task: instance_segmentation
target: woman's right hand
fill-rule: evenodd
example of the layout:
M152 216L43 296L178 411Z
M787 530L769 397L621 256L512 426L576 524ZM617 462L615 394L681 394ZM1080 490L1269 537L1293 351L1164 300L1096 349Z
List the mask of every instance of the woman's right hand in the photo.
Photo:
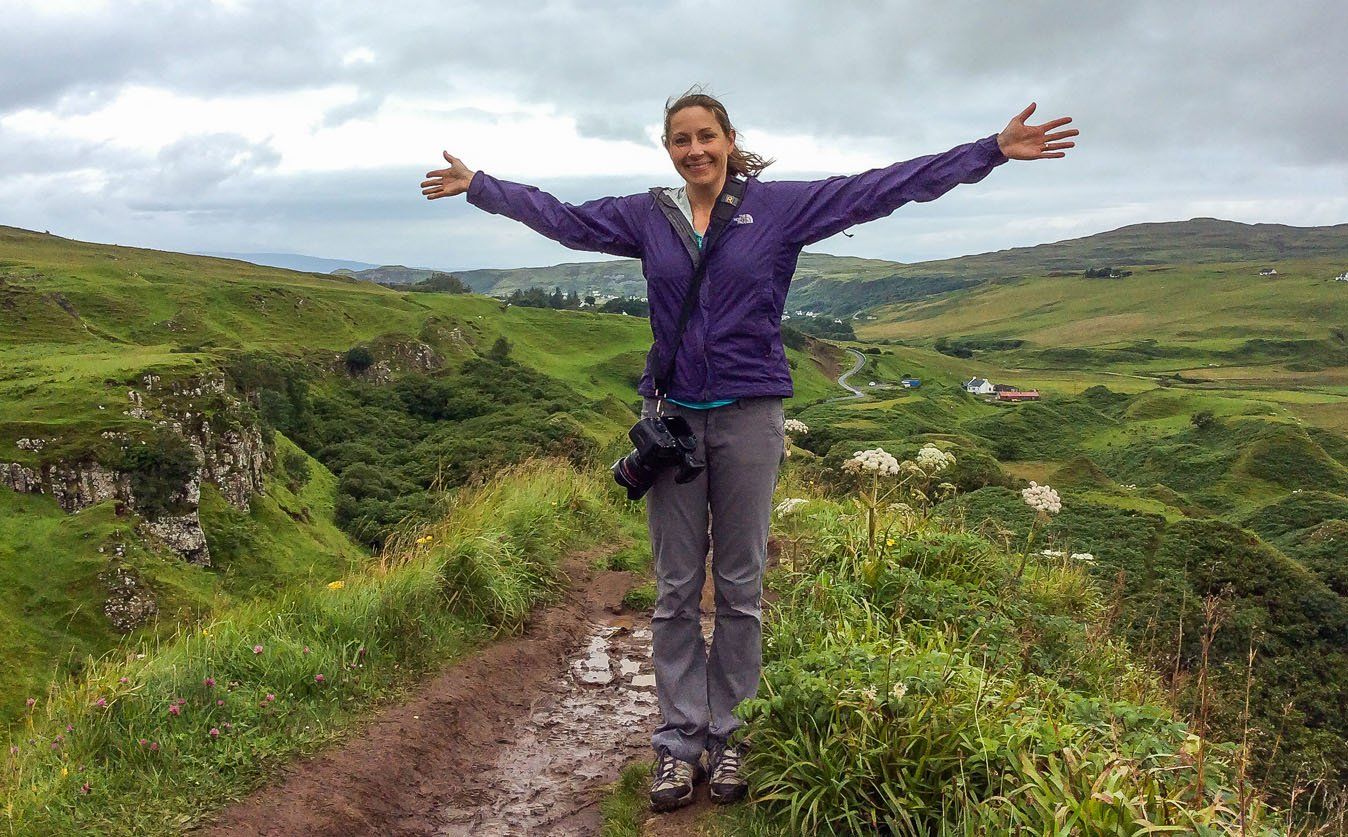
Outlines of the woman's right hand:
M444 159L451 165L447 168L431 171L426 174L427 179L421 183L422 193L428 200L459 195L467 191L475 172L467 168L461 160L444 151Z

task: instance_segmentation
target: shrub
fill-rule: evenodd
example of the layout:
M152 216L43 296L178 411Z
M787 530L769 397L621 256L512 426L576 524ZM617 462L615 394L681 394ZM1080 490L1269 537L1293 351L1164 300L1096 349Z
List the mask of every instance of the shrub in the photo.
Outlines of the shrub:
M376 361L372 352L367 346L356 346L347 350L343 357L346 368L352 374L358 374L368 369Z
M145 439L131 442L121 453L115 467L129 476L137 510L150 519L183 511L187 484L196 475L199 463L195 452L181 434L162 428L157 428Z

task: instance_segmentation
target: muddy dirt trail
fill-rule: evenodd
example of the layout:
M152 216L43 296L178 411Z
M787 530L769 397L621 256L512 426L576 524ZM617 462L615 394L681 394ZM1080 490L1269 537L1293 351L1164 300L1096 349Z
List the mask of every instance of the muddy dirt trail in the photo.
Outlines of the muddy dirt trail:
M290 768L276 783L227 808L204 832L213 835L501 835L597 835L601 821L598 802L626 763L648 757L649 736L657 711L650 661L649 618L621 613L621 598L640 578L630 573L593 571L589 565L615 550L615 546L571 556L564 565L572 584L562 603L536 613L522 636L491 644L427 682L406 702L383 709L360 731L341 744Z

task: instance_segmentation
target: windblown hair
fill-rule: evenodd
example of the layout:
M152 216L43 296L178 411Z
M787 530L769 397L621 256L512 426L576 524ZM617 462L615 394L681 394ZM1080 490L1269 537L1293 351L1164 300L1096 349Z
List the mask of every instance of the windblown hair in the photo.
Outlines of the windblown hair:
M722 131L728 136L732 133L737 134L734 148L728 156L727 165L730 172L743 177L756 176L776 160L765 158L743 149L738 142L738 134L731 123L725 106L716 98L706 93L702 86L695 86L679 97L667 99L664 116L664 128L661 140L663 145L668 146L671 119L674 114L689 107L704 107L714 115Z

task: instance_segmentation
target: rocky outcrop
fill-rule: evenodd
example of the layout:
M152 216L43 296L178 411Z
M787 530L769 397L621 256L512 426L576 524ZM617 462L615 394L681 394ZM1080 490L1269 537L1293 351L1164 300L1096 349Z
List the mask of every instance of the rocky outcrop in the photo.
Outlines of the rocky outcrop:
M396 372L411 372L428 373L444 368L445 360L433 347L419 340L402 338L396 339L386 338L377 341L369 347L376 360L366 368L356 371L349 368L346 361L345 353L335 353L330 362L330 371L382 385L389 383Z
M135 572L121 564L116 564L102 576L108 588L108 596L104 605L104 613L117 630L126 633L143 624L157 613L157 603L151 590Z
M113 498L128 504L133 504L129 477L93 462L72 463L63 461L31 468L18 463L0 464L0 481L17 492L46 494L52 496L63 510L72 513Z
M128 389L126 415L143 419L182 435L196 455L198 467L173 499L174 514L160 514L141 523L141 532L192 563L207 566L211 562L198 511L201 485L206 481L217 486L229 504L246 511L251 497L262 492L271 457L260 428L245 421L241 403L228 394L223 376L209 375L164 383L160 375L146 374L140 379L144 389ZM67 512L73 512L113 499L128 511L138 509L130 476L94 461L61 461L33 466L16 463L0 463L0 483L20 492L48 494ZM24 451L41 452L50 440L25 438L16 443ZM102 437L124 445L132 443L128 434L105 430ZM217 422L206 411L207 402L214 410ZM217 423L227 429L215 430Z

